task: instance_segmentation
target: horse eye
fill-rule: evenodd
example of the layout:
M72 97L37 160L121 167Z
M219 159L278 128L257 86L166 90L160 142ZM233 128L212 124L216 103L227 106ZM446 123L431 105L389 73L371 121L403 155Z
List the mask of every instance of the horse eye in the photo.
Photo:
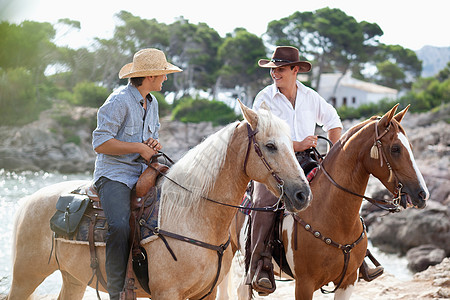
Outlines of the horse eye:
M277 146L276 148L275 144L271 143L268 143L264 146L266 146L266 148L273 151L277 150Z
M394 153L400 153L400 147L397 145L393 145L391 148L391 152Z

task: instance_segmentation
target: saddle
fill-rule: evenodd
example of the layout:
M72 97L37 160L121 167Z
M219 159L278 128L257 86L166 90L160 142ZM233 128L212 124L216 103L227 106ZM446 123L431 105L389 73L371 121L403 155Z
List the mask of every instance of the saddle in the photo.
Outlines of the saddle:
M61 196L57 203L57 211L51 222L51 227L56 237L70 240L88 242L91 256L91 267L94 272L88 284L97 276L97 291L99 281L106 290L106 282L100 270L96 253L96 243L105 243L108 226L97 192L93 186L89 184L78 188L69 194ZM150 290L148 286L148 269L147 254L144 248L140 246L140 241L152 235L151 231L139 225L139 220L144 219L150 224L157 226L160 192L156 185L157 178L168 171L169 167L154 161L141 175L132 191L130 202L131 213L130 218L130 257L127 269L127 276L123 293L129 293L122 299L136 299L130 293L135 291L133 271L143 289L150 295ZM71 224L68 228L66 224Z
M308 182L311 182L316 174L319 167L320 163L317 157L312 149L308 149L306 150L301 152L297 152L295 153L296 157L308 180Z

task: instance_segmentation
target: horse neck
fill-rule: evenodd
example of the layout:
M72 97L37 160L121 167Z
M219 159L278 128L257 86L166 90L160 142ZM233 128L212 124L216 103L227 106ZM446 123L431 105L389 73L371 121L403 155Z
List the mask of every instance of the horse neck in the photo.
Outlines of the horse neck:
M223 243L228 237L230 224L236 213L237 209L218 204L208 200L211 199L217 202L233 205L239 205L250 178L243 171L243 167L245 152L246 141L243 135L243 130L236 129L228 145L225 159L222 167L216 179L213 187L207 195L200 199L200 204L195 206L195 208L184 208L180 210L177 220L172 220L163 215L161 217L161 225L163 229L185 234L190 237L200 239L212 243Z
M362 199L338 188L329 180L321 169L311 184L311 187L314 198L311 205L311 213L316 216L325 214L326 216L321 220L327 220L327 222L333 222L349 230L353 226L360 227L359 215ZM346 147L344 152L339 141L327 156L322 165L333 180L341 186L353 192L363 195L367 186L370 174L365 169L359 156L360 147Z

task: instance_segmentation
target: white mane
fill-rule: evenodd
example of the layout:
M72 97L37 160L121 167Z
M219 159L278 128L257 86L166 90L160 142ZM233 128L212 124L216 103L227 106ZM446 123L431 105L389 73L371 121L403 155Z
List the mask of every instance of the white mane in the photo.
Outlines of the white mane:
M214 187L216 180L225 160L229 142L230 141L236 127L239 122L234 122L209 137L204 141L188 152L174 165L171 168L167 175L172 181L165 179L162 185L162 189L161 204L159 218L164 214L165 218L169 219L173 222L179 219L182 212L189 210L188 215L193 216L201 202ZM286 123L274 115L269 110L263 109L259 109L258 114L258 124L259 136L263 135L271 137L276 137L282 135L290 136L290 129Z
M162 212L171 219L175 220L179 217L179 213L187 208L196 209L203 196L206 196L213 187L220 170L224 162L229 142L236 127L238 122L233 122L210 136L205 140L194 148L189 151L175 164L171 168L167 176L190 191L187 191L169 180L165 179L162 185L162 191L160 217Z

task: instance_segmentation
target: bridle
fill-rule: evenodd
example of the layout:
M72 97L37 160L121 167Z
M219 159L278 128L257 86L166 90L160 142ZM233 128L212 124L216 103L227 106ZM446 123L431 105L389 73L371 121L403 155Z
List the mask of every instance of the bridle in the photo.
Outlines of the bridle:
M222 258L225 251L230 243L230 235L227 242L218 246L214 245L190 238L174 233L150 226L145 220L141 220L139 224L151 230L156 236L160 237L175 261L178 260L170 247L165 237L169 237L196 245L205 248L216 251L218 255L218 269L212 285L208 293L199 299L203 299L212 293L218 281L222 264ZM237 206L217 201L204 196L202 198L214 203L230 207L242 209L262 211L268 211L275 212L280 210L284 210L284 208L279 208L278 206L284 193L284 182L271 167L265 158L258 144L257 144L255 136L258 131L257 129L252 130L250 125L247 122L248 138L249 140L246 154L244 162L244 173L248 176L246 172L246 168L252 144L253 144L255 151L262 161L264 165L275 179L281 191L280 196L276 204L270 207L256 208L250 208L242 206ZM148 163L148 167L153 168L158 173L170 181L184 190L193 193L193 192L172 179L155 167ZM151 161L161 156L165 157L170 163L174 163L167 155L159 151L152 159Z
M381 209L385 210L389 212L399 212L400 210L399 206L402 193L402 183L398 180L398 184L394 193L394 197L391 201L383 199L377 199L356 193L338 184L331 176L326 170L324 166L322 160L320 167L327 178L333 185L342 190L355 196L360 197L368 201ZM372 147L370 152L371 158L380 159L380 166L383 167L383 159L388 167L389 173L389 177L388 181L392 182L394 176L398 179L393 170L387 158L384 150L382 146L381 138L389 132L391 123L389 123L383 133L379 135L378 132L378 119L375 123L375 134L374 143Z
M252 130L251 126L247 123L248 137L248 145L244 162L244 172L248 177L246 170L246 168L248 160L251 147L252 143L253 144L255 151L259 157L262 161L264 165L275 179L278 183L278 187L283 191L284 182L276 173L271 167L265 158L257 142L256 141L255 135L258 133L258 129Z
M251 145L254 145L255 151L262 161L264 165L275 179L277 182L277 186L281 189L280 195L277 201L273 206L261 207L247 207L239 205L234 205L221 202L218 201L205 196L200 196L204 199L219 205L235 208L243 210L248 210L268 212L275 212L284 210L284 207L280 207L278 204L280 203L284 193L284 182L269 165L256 141L255 136L259 129L252 130L250 125L247 122L248 137L249 141L244 162L244 173L248 176L246 172L246 168L249 156ZM148 167L152 168L159 174L184 190L192 194L193 192L189 189L174 180L166 175L166 174L155 168L148 162ZM164 153L160 151L154 157L164 156L171 164L175 163Z
M248 145L244 162L244 172L248 177L246 169L250 151L252 144L257 154L267 169L275 179L277 183L278 188L281 190L280 195L276 203L272 207L272 211L276 211L284 193L284 182L276 173L271 167L265 158L256 140L255 136L258 132L258 129L253 130L247 122L248 140ZM246 208L251 210L253 208Z

